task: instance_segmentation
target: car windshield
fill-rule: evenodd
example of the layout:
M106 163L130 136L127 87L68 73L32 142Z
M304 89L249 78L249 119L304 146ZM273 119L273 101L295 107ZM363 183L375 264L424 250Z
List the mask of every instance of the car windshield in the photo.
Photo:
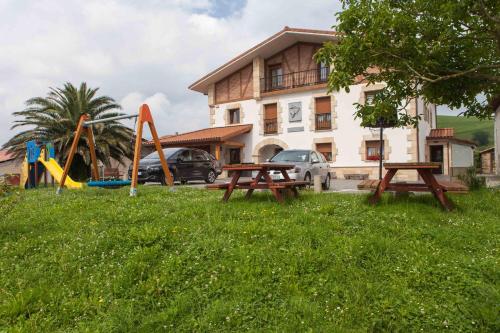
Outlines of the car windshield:
M163 149L164 156L168 159L175 153L180 149L170 148L166 148L168 149ZM156 151L152 153L143 158L146 159L151 159L158 160L159 158L158 152Z
M293 151L282 151L269 160L272 162L307 162L309 158L309 151L305 150L295 150Z

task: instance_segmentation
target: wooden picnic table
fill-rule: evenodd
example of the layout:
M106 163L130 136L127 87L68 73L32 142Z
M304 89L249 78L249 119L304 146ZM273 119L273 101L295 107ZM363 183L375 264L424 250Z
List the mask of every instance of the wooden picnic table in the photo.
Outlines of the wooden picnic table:
M448 182L446 183L437 181L432 171L436 169L440 168L440 163L434 162L416 162L412 163L385 163L384 166L387 172L383 179L377 183L372 181L371 185L376 184L375 191L369 201L372 204L376 204L380 199L382 194L385 190L400 192L431 192L438 201L439 201L443 208L449 211L453 209L453 205L448 199L445 193L449 190L459 192L465 192L468 190L466 186L456 183ZM424 182L425 183L391 183L392 179L399 170L416 170ZM368 186L371 184L364 184Z
M295 181L290 178L287 171L296 167L292 164L262 163L250 164L236 164L224 165L222 169L227 171L231 171L232 173L231 181L227 183L206 185L208 189L226 189L222 201L227 202L234 189L245 189L247 190L245 198L250 198L255 189L270 189L277 201L281 203L283 202L283 195L286 191L290 191L294 197L298 197L298 192L297 187L307 185L308 182L302 181ZM242 173L248 171L258 171L257 176L253 179L249 181L239 181ZM283 180L274 179L269 173L271 171L279 171L283 177Z

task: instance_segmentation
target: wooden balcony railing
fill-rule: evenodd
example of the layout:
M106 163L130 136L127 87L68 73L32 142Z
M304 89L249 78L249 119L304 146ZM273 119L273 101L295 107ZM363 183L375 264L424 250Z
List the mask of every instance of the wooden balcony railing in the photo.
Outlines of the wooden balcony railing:
M318 130L329 130L332 128L331 123L331 113L317 113L315 116L315 129Z
M287 74L270 76L270 77L261 78L261 92L267 92L292 88L306 86L310 86L327 82L328 76L331 70L327 67L323 68L289 73Z
M277 118L273 118L269 119L265 119L264 122L264 134L277 134Z

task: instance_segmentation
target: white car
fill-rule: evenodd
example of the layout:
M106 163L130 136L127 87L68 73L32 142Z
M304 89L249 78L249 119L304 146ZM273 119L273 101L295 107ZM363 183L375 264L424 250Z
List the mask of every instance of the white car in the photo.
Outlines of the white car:
M322 154L314 150L294 149L289 150L283 150L268 160L268 163L293 164L295 167L287 172L290 178L296 180L302 180L311 182L314 178L315 175L320 175L323 188L325 190L329 189L332 176L330 172L330 166ZM283 180L283 176L280 171L270 171L269 173L273 180ZM253 175L255 178L256 174Z

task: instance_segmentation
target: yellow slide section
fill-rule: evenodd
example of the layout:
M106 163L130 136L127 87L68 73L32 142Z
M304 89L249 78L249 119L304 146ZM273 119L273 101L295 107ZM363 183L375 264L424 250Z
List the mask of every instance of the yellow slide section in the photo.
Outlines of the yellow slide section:
M23 162L21 170L21 174L19 186L21 189L25 189L25 186L28 179L28 165L27 158L25 157Z
M57 163L55 159L51 158L47 161L46 162L43 158L39 158L38 161L41 162L54 178L59 184L62 178L63 170L59 164ZM82 188L83 184L79 182L77 182L73 180L68 176L67 175L65 182L65 186L71 189L78 189Z

